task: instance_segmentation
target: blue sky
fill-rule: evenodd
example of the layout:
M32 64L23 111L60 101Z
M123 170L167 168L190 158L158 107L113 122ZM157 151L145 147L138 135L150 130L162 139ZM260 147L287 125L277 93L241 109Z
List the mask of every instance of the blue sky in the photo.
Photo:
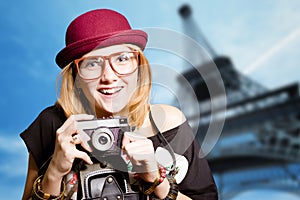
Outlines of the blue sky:
M0 17L1 27L0 50L1 80L0 88L2 93L0 100L1 115L0 120L0 173L1 177L0 186L0 200L9 195L13 199L20 199L25 179L27 167L27 151L18 134L29 125L43 108L54 103L56 98L55 80L59 70L54 61L56 53L63 47L65 30L70 21L76 16L90 9L103 7L115 9L128 17L132 26L136 28L146 28L152 27L169 29L183 33L182 22L177 12L178 7L185 3L189 3L193 9L193 16L197 24L218 55L226 55L230 57L238 70L267 87L271 89L295 82L299 82L300 52L300 0L250 0L246 1L232 0L223 1L219 0L192 0L188 1L178 0L153 0L149 1L127 0L112 0L108 1L102 0L47 0L43 1L35 0L22 1L18 0L11 3L4 1L0 1L1 11ZM149 61L155 63L177 67L175 61L166 60L163 56L150 54ZM242 193L253 199L251 195L260 194L278 194L273 191L269 192L261 191ZM161 98L168 98L162 95L155 95ZM241 199L247 199L244 195Z

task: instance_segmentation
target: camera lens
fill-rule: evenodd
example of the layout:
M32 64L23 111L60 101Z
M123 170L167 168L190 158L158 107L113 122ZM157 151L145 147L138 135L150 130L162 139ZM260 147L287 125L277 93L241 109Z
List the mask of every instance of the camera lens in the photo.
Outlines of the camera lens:
M101 151L106 151L110 149L113 145L114 141L114 136L110 129L106 128L100 128L96 130L95 131L92 135L92 139L91 137L93 147L98 150Z
M99 139L99 144L103 145L107 144L108 140L108 138L104 136L100 136Z

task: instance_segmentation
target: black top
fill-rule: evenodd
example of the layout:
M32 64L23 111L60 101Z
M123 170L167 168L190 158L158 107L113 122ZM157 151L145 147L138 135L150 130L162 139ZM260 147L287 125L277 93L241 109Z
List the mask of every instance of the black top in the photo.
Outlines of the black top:
M199 158L200 147L192 132L193 131L186 120L183 124L170 130L163 132L163 135L171 145L175 153L184 156L188 162L188 169L187 173L182 181L179 185L180 192L194 199L218 199L217 191L214 180L207 162L205 158ZM55 143L56 131L65 121L67 119L62 109L57 106L52 106L43 110L30 126L25 131L20 134L26 145L28 150L32 155L39 169L40 169L47 165L54 151ZM149 138L153 143L155 149L160 146L164 147L164 143L158 135L156 135Z

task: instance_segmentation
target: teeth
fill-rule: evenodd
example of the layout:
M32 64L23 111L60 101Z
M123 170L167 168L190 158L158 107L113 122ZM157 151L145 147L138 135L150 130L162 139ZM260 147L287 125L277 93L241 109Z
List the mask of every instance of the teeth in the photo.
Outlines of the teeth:
M109 89L100 89L100 92L104 94L112 94L120 90L120 88L116 89L118 88L111 88Z

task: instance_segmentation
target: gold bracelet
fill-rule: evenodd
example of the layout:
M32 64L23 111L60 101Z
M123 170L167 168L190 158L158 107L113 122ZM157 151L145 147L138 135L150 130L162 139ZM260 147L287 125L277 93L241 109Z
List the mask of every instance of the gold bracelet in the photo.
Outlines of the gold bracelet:
M170 186L169 193L167 195L163 200L176 200L177 196L178 196L179 188L176 182L176 179L172 176L167 176L167 178L169 182ZM158 200L160 199L156 197L155 194L151 194L150 199L153 200Z
M140 189L140 192L141 190L144 194L149 195L153 193L155 189L160 183L159 178L156 178L154 182L149 184L151 185L146 189L144 188L146 185L145 181L144 183L143 181L142 186L141 184L139 185Z
M166 168L163 167L163 166L159 166L161 167L158 167L160 175L160 177L155 179L155 181L151 183L150 183L140 180L139 185L139 187L140 191L147 195L149 195L153 193L155 189L159 184L163 182L166 176Z
M40 175L35 181L33 185L32 198L35 200L35 199L46 200L63 200L64 198L64 193L66 188L64 180L62 186L62 190L59 196L56 196L43 192L41 187L41 183L43 175Z

